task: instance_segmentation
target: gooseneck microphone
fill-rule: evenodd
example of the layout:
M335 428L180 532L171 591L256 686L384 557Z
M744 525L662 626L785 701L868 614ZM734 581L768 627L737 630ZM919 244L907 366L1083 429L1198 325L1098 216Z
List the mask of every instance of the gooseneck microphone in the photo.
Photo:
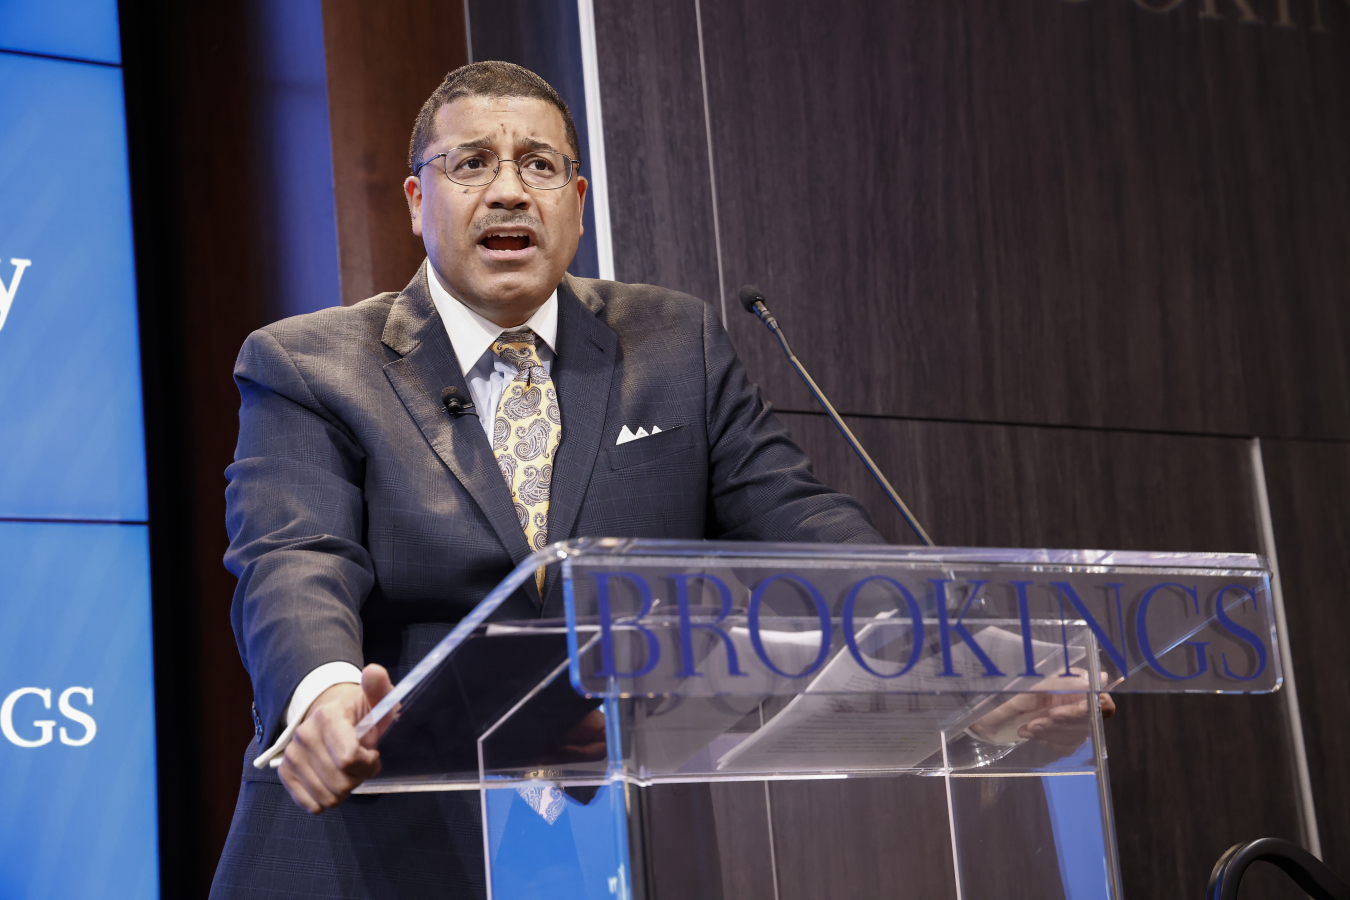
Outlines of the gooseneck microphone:
M793 352L777 321L770 312L761 291L755 285L745 285L740 290L740 301L744 308L758 317L778 339L788 360L864 464L923 544L930 547L934 543L887 479L823 393Z
M441 401L447 412L452 416L456 418L463 414L474 411L474 403L461 396L459 389L451 385L443 389L441 393Z

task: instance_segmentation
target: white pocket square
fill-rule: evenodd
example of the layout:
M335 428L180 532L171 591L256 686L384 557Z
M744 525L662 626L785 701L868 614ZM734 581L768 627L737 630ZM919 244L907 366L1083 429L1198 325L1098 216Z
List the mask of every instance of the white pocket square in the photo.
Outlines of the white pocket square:
M661 433L659 426L653 426L650 432L644 427L639 427L635 433L628 426L624 424L616 440L616 446L656 434Z

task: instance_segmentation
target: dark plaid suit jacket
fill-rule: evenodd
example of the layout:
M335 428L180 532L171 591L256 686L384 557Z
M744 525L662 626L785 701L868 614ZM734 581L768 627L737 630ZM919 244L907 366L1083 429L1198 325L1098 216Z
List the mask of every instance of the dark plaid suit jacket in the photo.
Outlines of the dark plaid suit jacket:
M240 578L231 613L240 653L252 678L264 747L276 739L290 695L305 674L327 661L382 662L397 680L529 552L487 437L476 416L449 417L439 398L448 385L470 396L447 334L429 294L425 264L404 291L276 323L248 337L234 370L241 397L239 448L227 474L228 568ZM564 425L550 492L549 540L593 536L882 543L859 503L818 483L807 460L748 380L716 315L698 299L661 288L566 277L558 288L559 325L553 370ZM211 896L478 896L483 882L476 798L426 795L355 797L314 820L290 804L272 770L257 771L246 760L243 790ZM541 598L531 580L499 611L504 619L561 616L561 593L552 574ZM662 433L616 446L624 425L662 428Z

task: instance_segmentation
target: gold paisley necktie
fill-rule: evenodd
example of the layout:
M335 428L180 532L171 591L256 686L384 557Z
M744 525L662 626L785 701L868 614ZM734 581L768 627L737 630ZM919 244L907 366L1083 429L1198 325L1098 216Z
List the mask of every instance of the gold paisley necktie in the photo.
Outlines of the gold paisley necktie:
M501 333L493 345L493 351L504 361L517 367L516 374L503 390L494 421L492 447L500 469L511 492L514 507L531 551L541 549L547 544L547 527L554 458L561 439L561 418L556 389L537 352L535 333L527 330ZM541 567L536 574L536 583L542 595L545 570Z

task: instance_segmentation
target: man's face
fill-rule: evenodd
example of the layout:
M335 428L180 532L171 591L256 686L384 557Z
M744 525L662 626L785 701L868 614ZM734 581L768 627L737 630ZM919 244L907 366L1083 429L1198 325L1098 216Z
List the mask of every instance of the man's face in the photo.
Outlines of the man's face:
M413 231L422 238L431 264L455 296L482 316L506 328L523 323L553 292L574 256L582 230L582 212L588 182L576 173L564 188L545 190L525 186L514 163L502 162L499 174L489 185L473 187L456 184L446 177L439 158L405 181ZM423 161L450 149L471 145L490 149L502 159L517 159L534 150L555 150L575 159L578 151L568 143L562 115L553 105L535 98L463 97L441 107L436 114L436 136L424 153Z

